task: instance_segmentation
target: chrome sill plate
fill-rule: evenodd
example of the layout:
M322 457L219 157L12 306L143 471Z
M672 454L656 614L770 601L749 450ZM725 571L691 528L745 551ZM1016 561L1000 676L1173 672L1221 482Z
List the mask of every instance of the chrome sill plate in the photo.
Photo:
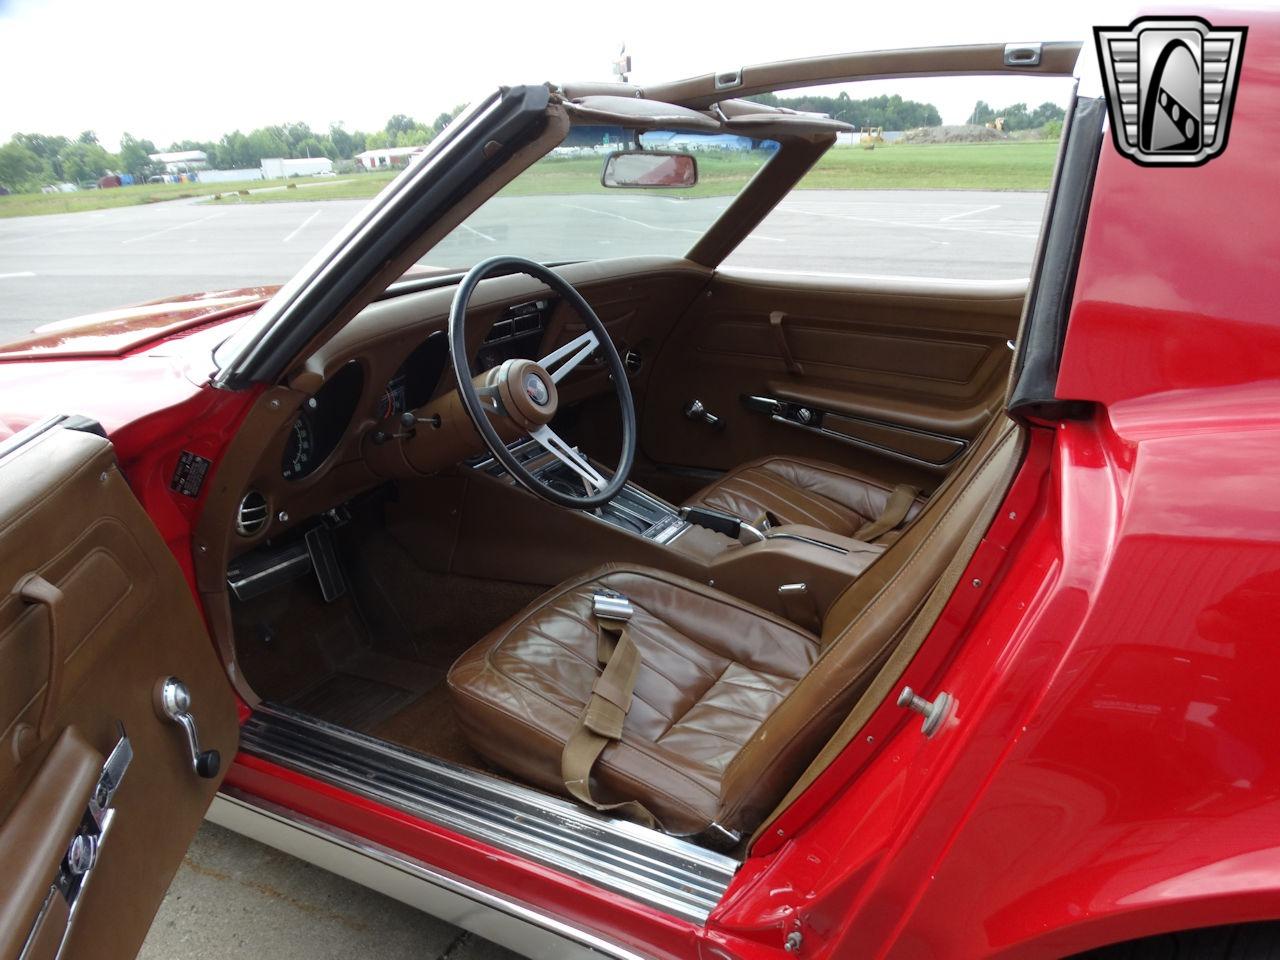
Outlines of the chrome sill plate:
M241 729L241 750L395 808L680 918L701 924L722 897L739 865L736 860L630 822L609 818L557 798L359 734L276 705L262 705Z

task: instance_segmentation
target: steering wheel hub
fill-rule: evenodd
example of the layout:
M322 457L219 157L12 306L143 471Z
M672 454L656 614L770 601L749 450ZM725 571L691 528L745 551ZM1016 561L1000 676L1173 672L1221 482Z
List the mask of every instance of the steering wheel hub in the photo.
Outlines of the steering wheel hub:
M493 373L493 383L503 411L523 429L531 431L550 422L558 408L558 392L551 375L537 362L526 359L513 359L503 363Z

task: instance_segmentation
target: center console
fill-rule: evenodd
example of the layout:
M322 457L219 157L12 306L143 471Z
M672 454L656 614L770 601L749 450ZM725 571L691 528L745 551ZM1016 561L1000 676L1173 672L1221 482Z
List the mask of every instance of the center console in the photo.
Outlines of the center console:
M659 544L669 543L688 528L689 523L683 519L677 509L629 482L619 494L602 507L585 513L604 522ZM540 482L567 495L580 496L585 494L583 482L576 472L566 464L550 454L534 440L526 439L508 446L509 451ZM487 457L474 465L476 469L483 470L495 477L505 477L508 473L494 458ZM612 472L593 461L593 465L607 478Z

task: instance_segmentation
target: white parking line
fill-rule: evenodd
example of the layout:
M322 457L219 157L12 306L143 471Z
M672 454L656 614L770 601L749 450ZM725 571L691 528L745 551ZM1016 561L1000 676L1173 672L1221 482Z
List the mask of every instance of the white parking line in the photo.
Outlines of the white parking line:
M943 225L938 222L922 222L857 216L802 209L788 205L787 212L816 217L825 217L849 221L919 229L974 233L1023 239L1035 239L1039 230L1039 223L1025 225L1035 229L1036 233L1032 234L1010 232L1005 230L983 229L968 227L961 224L953 225ZM1024 224L1011 224L1016 227Z
M474 228L465 223L460 226L468 232L485 240L494 243L498 242L496 238Z
M199 224L225 215L225 212L218 212L199 219L197 220L175 225L137 237L122 241L122 244L130 244L153 238L170 232Z
M973 215L999 209L1000 204L996 204L963 212L940 218L940 222L946 222Z
M319 216L322 211L318 210L305 219L299 226L281 240L284 243L288 243L294 239L300 232Z
M701 236L704 231L682 228L660 226L651 224L618 214L575 204L568 203L564 206L574 209L616 219L658 232L677 232Z
M20 271L18 272L0 273L0 279L31 277L35 277L37 275L32 271Z

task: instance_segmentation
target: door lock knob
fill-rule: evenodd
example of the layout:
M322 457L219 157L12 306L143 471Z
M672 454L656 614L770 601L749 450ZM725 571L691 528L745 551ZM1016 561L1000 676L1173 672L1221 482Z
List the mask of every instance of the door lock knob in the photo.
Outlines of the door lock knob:
M185 683L174 676L162 680L157 690L157 712L164 718L181 726L185 734L193 772L202 778L209 779L216 777L220 769L220 753L215 749L201 750L196 722L190 711L191 695Z
M716 429L722 425L721 418L711 413L705 406L701 400L695 398L688 402L683 410L684 416L688 419L701 422Z
M950 694L941 691L933 702L918 696L909 685L902 689L897 701L898 706L908 709L923 716L922 733L927 737L932 737L939 729L952 707L953 699Z

